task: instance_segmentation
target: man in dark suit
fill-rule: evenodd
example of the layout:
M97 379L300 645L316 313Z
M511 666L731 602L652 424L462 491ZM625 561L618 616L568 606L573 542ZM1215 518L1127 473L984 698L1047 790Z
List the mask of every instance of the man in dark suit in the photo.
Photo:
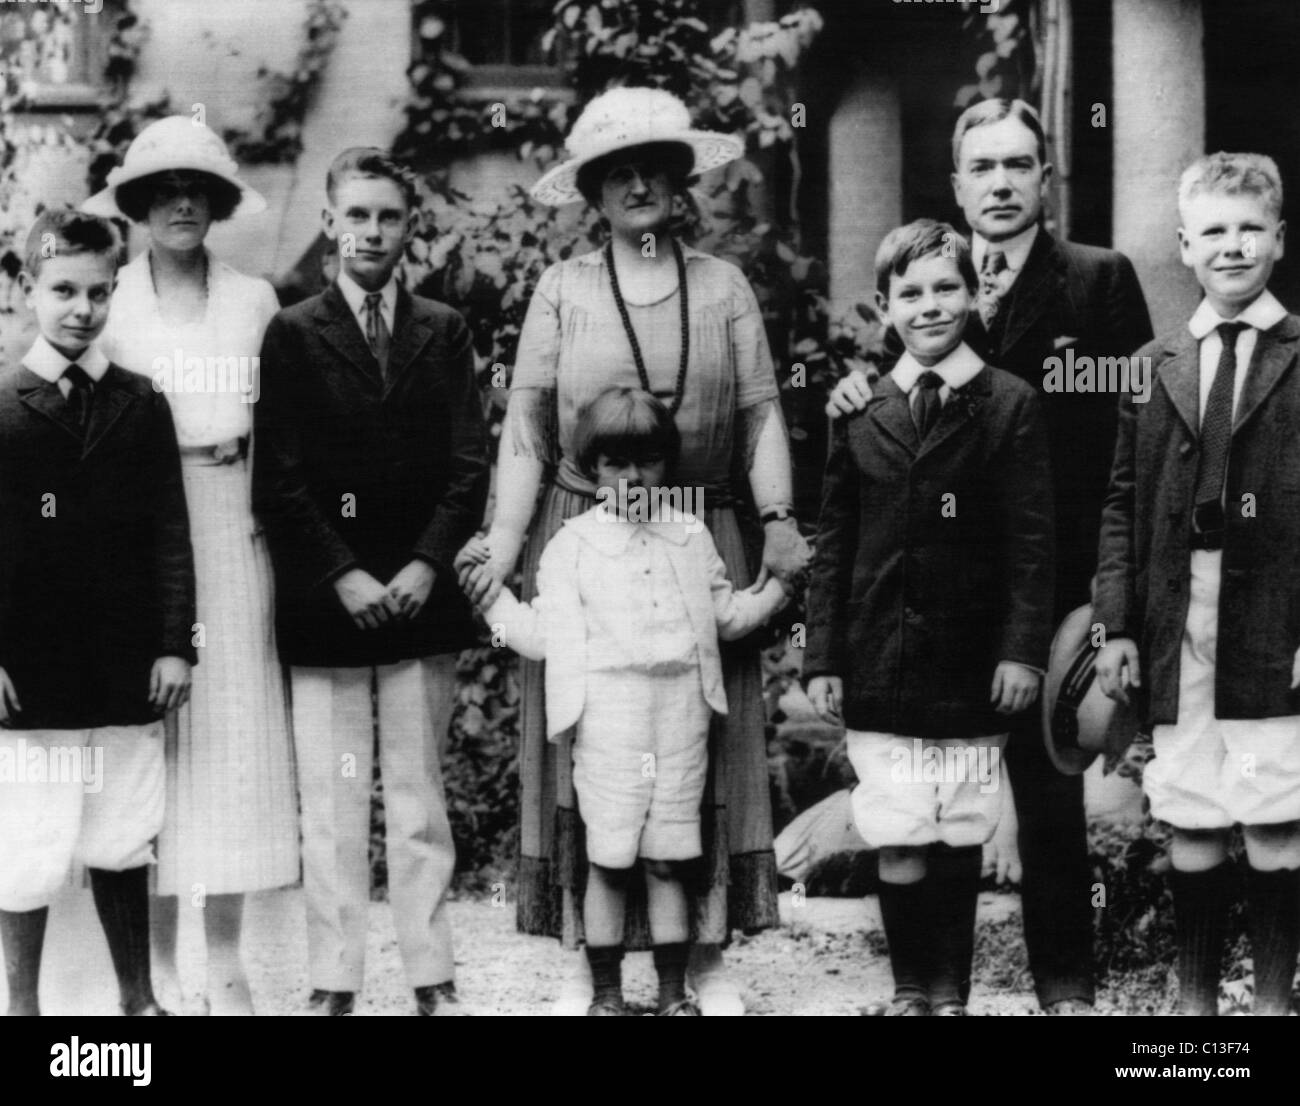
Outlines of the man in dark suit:
M363 977L369 878L368 846L374 686L385 797L389 890L399 945L420 1014L457 1013L450 929L445 900L455 862L439 761L455 700L455 653L478 640L472 615L452 571L453 554L473 535L485 505L488 475L481 401L474 378L470 331L460 315L443 305L411 296L399 286L394 273L412 233L416 192L410 173L376 148L353 148L338 156L328 174L324 231L339 247L340 276L325 292L279 313L267 329L261 359L262 389L255 422L255 504L266 526L276 576L278 647L291 672L295 740L300 780L312 998L309 1014L350 1014Z
M1088 600L1096 561L1100 520L1116 435L1117 395L1046 390L1049 358L1127 357L1153 336L1145 301L1131 263L1119 252L1062 241L1041 227L1045 190L1052 171L1041 124L1032 107L1022 101L986 100L971 107L958 119L953 136L953 191L971 229L974 260L980 279L979 311L967 331L967 343L990 364L1019 376L1041 393L1049 434L1056 505L1057 558L1056 620ZM1082 778L1059 774L1047 757L1036 714L1017 719L1005 754L1019 822L1019 847L1024 867L1023 904L1026 939L1039 1002L1049 1014L1086 1014L1094 999L1091 954L1091 874L1087 857ZM827 410L833 414L861 409L870 391L864 375L852 372L837 389Z

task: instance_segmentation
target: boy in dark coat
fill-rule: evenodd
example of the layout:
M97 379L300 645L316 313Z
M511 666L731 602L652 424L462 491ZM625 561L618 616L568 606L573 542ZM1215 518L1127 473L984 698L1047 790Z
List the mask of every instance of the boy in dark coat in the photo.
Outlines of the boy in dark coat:
M278 648L290 670L303 825L303 851L312 993L308 1013L349 1014L362 983L369 894L369 812L373 743L372 684L377 693L379 754L385 794L389 895L402 955L420 1014L456 1012L453 958L445 898L455 863L439 761L456 697L455 653L476 643L473 615L451 569L455 552L473 535L484 508L488 476L481 400L474 378L470 331L460 315L443 305L409 295L394 274L414 229L416 192L411 174L376 148L352 148L338 156L328 172L324 231L339 246L340 276L326 291L279 313L268 326L261 357L262 389L255 415L255 505L265 524L276 575Z
M168 404L145 378L111 364L94 343L107 320L121 242L110 223L94 216L57 208L40 215L28 236L22 285L41 332L20 365L0 379L0 641L0 912L11 1014L38 1014L37 988L48 905L76 859L85 862L118 979L124 1014L162 1015L151 988L146 870L163 819L165 778L162 716L188 696L195 614L193 561L177 446Z
M896 982L891 1015L964 1014L969 987L981 845L991 837L1000 809L1001 754L1012 716L1035 703L1050 636L1053 589L1053 526L1047 437L1032 387L982 362L961 340L977 287L968 244L950 225L920 219L887 235L876 257L877 301L908 351L876 389L862 414L841 422L827 470L809 605L810 631L803 667L810 697L824 718L846 724L850 759L861 782L854 794L855 822L866 842L880 849L881 906Z
M1155 385L1146 405L1123 399L1112 477L1103 517L1095 617L1108 638L1097 658L1097 672L1103 691L1127 703L1131 689L1142 687L1156 754L1143 773L1153 816L1172 825L1171 874L1179 955L1180 1013L1217 1014L1219 971L1233 881L1227 858L1231 827L1241 823L1247 852L1246 892L1254 971L1254 1014L1286 1015L1300 940L1300 485L1294 453L1300 418L1300 319L1286 312L1267 287L1275 262L1283 256L1282 186L1274 161L1259 154L1217 154L1202 157L1184 172L1179 185L1180 251L1206 294L1184 329L1138 350L1152 359Z

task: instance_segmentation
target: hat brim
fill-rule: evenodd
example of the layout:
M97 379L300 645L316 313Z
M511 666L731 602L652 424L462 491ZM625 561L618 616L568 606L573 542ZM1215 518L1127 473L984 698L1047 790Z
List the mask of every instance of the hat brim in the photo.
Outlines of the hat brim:
M204 173L229 183L240 191L241 197L230 217L235 218L259 214L266 210L267 202L261 194L239 178L227 173L217 171L209 164L190 163L185 159L171 159L169 163L164 165L153 164L142 167L138 171L119 169L112 175L113 183L90 197L81 206L81 211L106 218L130 219L116 203L116 192L119 187L130 182L160 173L177 170L188 170Z
M701 174L738 159L744 155L744 143L733 135L691 130L655 138L641 136L634 141L599 149L584 156L571 158L547 171L532 187L530 192L534 199L549 206L562 206L585 199L578 187L578 173L587 164L616 151L653 142L676 142L690 147L694 156L692 174Z
M1084 677L1086 685L1075 712L1078 732L1076 740L1058 732L1054 723L1057 704L1066 681L1076 662L1092 650L1091 640L1092 608L1086 605L1073 610L1063 621L1051 645L1049 665L1042 701L1042 732L1048 757L1061 774L1072 776L1084 773L1100 755L1120 753L1137 736L1140 727L1135 711L1106 697L1091 671Z

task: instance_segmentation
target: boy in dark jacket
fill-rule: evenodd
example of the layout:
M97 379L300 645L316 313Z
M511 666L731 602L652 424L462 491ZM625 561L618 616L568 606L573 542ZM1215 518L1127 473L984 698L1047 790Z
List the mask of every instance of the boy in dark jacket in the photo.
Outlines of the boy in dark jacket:
M194 572L178 451L168 404L147 379L111 364L94 343L107 320L121 243L110 222L59 208L40 215L28 236L22 285L41 332L20 365L0 379L0 634L0 911L11 1014L38 1014L37 988L48 905L76 859L85 862L119 983L122 1009L127 1015L160 1015L150 978L146 869L163 819L165 778L162 716L188 696L195 614Z
M468 326L454 309L406 293L395 272L414 230L416 192L412 175L377 148L351 148L338 156L327 174L324 231L339 247L340 276L326 291L279 313L268 326L261 355L262 391L255 415L255 506L265 523L276 576L278 649L291 674L294 733L300 785L313 1014L349 1015L362 984L369 895L369 818L374 730L372 686L378 713L378 744L385 799L389 895L400 949L419 1014L457 1012L447 894L454 866L454 851L439 762L456 698L455 653L477 642L473 616L451 568L455 553L474 533L485 504L488 477L483 420Z
M1100 685L1113 698L1128 702L1131 689L1142 687L1156 755L1143 774L1153 816L1172 825L1171 874L1179 955L1180 1013L1216 1015L1220 964L1233 885L1227 845L1233 824L1242 824L1247 858L1246 892L1254 971L1254 1014L1287 1015L1300 940L1300 491L1295 451L1300 415L1300 319L1286 311L1267 288L1275 262L1283 256L1282 187L1275 162L1263 155L1217 153L1201 158L1183 173L1179 189L1181 259L1196 275L1205 297L1184 328L1137 351L1152 359L1156 384L1146 405L1123 400L1113 470L1103 518L1095 617L1107 634L1096 663Z
M1034 390L1009 374L987 366L961 341L977 283L967 242L949 225L921 219L888 234L876 256L877 303L907 350L859 415L841 422L827 469L810 598L810 633L803 669L810 697L824 718L846 724L850 759L859 777L854 806L857 828L867 842L880 849L881 906L896 983L891 1015L963 1015L968 996L981 846L993 834L999 811L1000 760L1011 717L1035 703L1050 637L1053 588L1053 528L1050 465L1044 424Z

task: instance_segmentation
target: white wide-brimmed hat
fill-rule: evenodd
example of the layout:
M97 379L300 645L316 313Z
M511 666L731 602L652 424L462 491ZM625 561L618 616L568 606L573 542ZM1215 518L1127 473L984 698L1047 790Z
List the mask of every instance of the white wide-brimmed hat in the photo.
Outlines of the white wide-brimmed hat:
M1064 619L1052 643L1042 703L1043 733L1049 758L1060 772L1067 775L1078 775L1085 771L1099 754L1121 754L1139 733L1140 722L1136 709L1113 701L1104 694L1095 676L1096 649L1091 640L1093 619L1091 606L1085 605L1074 610Z
M178 170L190 170L206 173L223 180L239 189L242 198L232 215L251 215L266 210L266 200L238 177L238 165L230 156L224 142L214 131L189 116L177 115L157 120L139 133L129 146L122 165L112 170L107 176L107 186L81 204L84 212L105 217L126 217L116 203L117 188L123 184L159 173Z
M624 87L610 90L592 100L575 123L566 142L567 160L546 172L531 189L532 197L554 207L584 199L578 188L578 173L583 166L614 151L650 143L679 143L690 148L694 156L693 173L702 173L740 158L744 152L744 143L735 136L692 129L689 111L680 99L664 90L642 87Z

